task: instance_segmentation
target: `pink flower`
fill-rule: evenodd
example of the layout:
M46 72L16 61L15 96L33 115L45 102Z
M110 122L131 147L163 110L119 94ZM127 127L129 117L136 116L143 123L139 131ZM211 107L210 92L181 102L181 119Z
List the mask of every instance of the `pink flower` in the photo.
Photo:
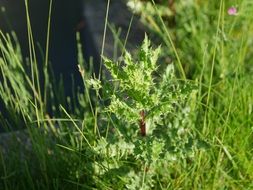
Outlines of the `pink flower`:
M237 15L237 9L234 7L230 7L227 12L228 12L229 15Z

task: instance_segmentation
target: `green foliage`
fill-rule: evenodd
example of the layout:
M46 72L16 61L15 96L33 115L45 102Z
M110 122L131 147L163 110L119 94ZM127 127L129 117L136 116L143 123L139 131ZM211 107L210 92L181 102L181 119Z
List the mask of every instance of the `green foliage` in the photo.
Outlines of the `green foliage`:
M110 181L111 188L121 187L133 189L148 189L157 187L157 182L155 179L164 175L160 173L161 167L160 163L169 170L172 163L180 163L185 160L193 158L196 149L198 141L192 129L192 120L189 116L192 111L188 104L189 98L196 86L186 81L180 81L175 77L173 65L168 65L163 74L157 72L159 65L157 64L160 48L154 49L150 48L150 42L146 36L143 43L140 48L137 60L135 62L130 54L126 51L123 61L116 63L104 57L104 62L113 79L109 83L114 86L114 89L107 89L106 84L102 87L102 91L107 91L106 98L110 98L110 102L106 109L110 118L112 113L119 121L114 121L117 125L118 133L114 133L114 140L102 138L94 149L102 160L102 163L98 165L97 170L102 179L110 180L112 174L120 180ZM149 131L141 137L139 132L141 119ZM90 84L94 84L95 90L98 82L94 83L94 79L90 79ZM144 112L144 117L140 114Z
M58 86L45 66L43 74L47 81L44 87L41 87L35 51L32 39L31 28L28 21L28 32L31 39L29 43L31 54L26 63L23 59L15 34L1 34L0 41L1 56L0 61L1 74L0 89L0 97L13 121L13 126L19 125L24 119L27 129L24 136L14 133L9 140L1 135L0 144L6 143L8 148L0 147L0 189L253 189L253 173L252 146L253 131L252 102L253 97L252 68L252 5L251 0L233 1L200 1L188 0L174 1L160 0L131 0L128 4L135 14L139 14L142 22L149 28L150 36L155 44L163 44L154 50L146 35L137 55L123 51L122 55L117 62L104 57L104 64L112 77L104 79L92 77L92 63L88 64L84 61L79 33L77 34L78 66L83 82L83 91L74 92L79 100L68 99L59 89L63 89L63 83ZM230 6L237 8L238 14L232 16L226 13ZM10 126L3 114L0 114L0 122ZM52 116L47 112L52 105Z
M188 96L193 90L194 86L188 82L177 80L174 74L174 70L173 65L169 64L161 77L157 71L158 67L157 63L160 48L153 50L150 47L150 42L146 36L145 39L140 49L138 59L135 63L130 54L126 53L124 57L124 63L117 63L105 58L105 65L112 75L113 78L112 83L116 85L110 98L111 102L107 109L111 112L115 114L118 118L128 122L138 124L138 122L141 118L140 112L145 111L145 121L156 123L161 123L161 117L165 117L177 112L177 109L185 103ZM156 125L150 123L151 126Z
M17 113L21 117L26 120L32 117L33 110L33 106L31 106L32 93L31 88L31 82L26 74L26 69L23 63L23 59L21 54L21 50L16 37L15 33L4 35L1 31L0 36L0 48L1 52L0 63L1 72L0 95L1 99L4 103L4 106L8 108L6 111L10 114ZM13 115L13 119L17 122L23 122L16 117L15 119L15 114ZM19 123L15 123L16 126ZM4 125L4 123L1 124Z
M150 35L160 44L162 44L161 53L161 58L164 62L171 63L181 63L184 71L187 77L198 82L199 89L192 103L194 114L190 116L195 122L193 125L197 131L213 148L206 153L200 152L198 161L194 163L193 171L189 164L186 168L182 168L177 165L173 171L175 174L173 179L170 179L171 183L170 189L184 188L189 189L251 189L253 184L248 181L253 178L245 173L249 172L242 167L238 167L237 163L251 168L245 153L251 154L252 146L242 147L241 143L246 144L251 143L246 139L247 135L243 134L244 129L252 138L252 130L249 129L252 124L252 119L248 120L247 112L251 109L245 108L252 104L247 101L243 101L240 97L244 97L252 98L252 88L248 88L249 92L246 91L244 87L252 84L252 70L249 65L252 65L252 51L250 47L252 43L252 15L249 11L253 5L250 0L212 1L169 1L135 0L129 0L129 6L132 11L140 16L141 20L149 29ZM228 10L233 6L237 11L236 15L229 15ZM245 157L246 159L238 161L238 157ZM244 112L240 112L241 107L245 107ZM242 125L237 122L240 120L244 127L242 131ZM176 72L182 72L176 66ZM180 177L185 178L181 184ZM188 181L188 174L190 177Z

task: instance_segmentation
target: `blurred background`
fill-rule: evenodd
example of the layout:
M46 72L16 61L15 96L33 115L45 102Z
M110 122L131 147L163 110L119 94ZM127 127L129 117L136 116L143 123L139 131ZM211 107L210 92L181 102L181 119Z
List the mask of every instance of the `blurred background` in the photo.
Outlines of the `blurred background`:
M75 0L75 3L68 0L54 0L53 3L51 21L50 43L49 52L49 60L54 71L56 80L59 81L61 74L66 87L65 91L69 95L71 83L72 83L71 75L73 75L77 83L80 83L80 78L76 68L77 63L76 52L76 40L75 33L78 31L85 32L83 25L83 17L82 13L83 7L81 0ZM29 56L28 45L25 6L24 1L12 1L2 0L0 3L2 9L0 26L1 30L8 32L13 30L17 34L21 47L23 57ZM29 6L30 16L34 39L39 53L42 49L42 54L37 53L38 60L40 65L43 58L43 51L45 51L47 30L48 13L49 5L49 1L41 0L29 0ZM88 36L84 41L90 39ZM91 45L88 47L92 47L91 43L87 42ZM81 36L85 37L88 35L83 35Z
M80 32L84 55L87 63L90 57L93 57L94 67L95 72L100 61L100 57L105 19L107 1L101 0L75 0L75 2L67 0L53 0L51 22L49 56L49 60L51 64L57 80L58 80L62 74L64 83L66 94L71 95L70 91L72 82L72 74L76 84L81 84L81 79L78 72L77 63L76 32ZM25 7L24 1L2 0L0 2L1 11L0 20L0 29L5 32L15 31L18 37L22 49L23 57L29 56L28 48L27 29ZM128 9L124 0L119 0L117 1L111 1L109 16L109 27L107 30L105 49L105 54L111 57L113 56L114 48L113 44L115 40L112 33L116 31L123 41L126 34L132 14ZM29 0L29 8L30 16L34 39L37 44L38 53L37 54L38 60L42 61L46 45L47 25L48 18L49 0ZM132 48L136 48L137 44L142 41L144 35L142 26L132 28L129 37L129 43L128 47Z
M60 96L73 98L73 92L83 88L82 79L78 70L77 49L76 33L79 32L80 34L84 58L87 66L91 59L93 63L92 67L92 71L98 75L102 45L104 29L107 1L103 0L77 0L73 1L65 0L52 0L52 7L50 36L49 55L49 64L50 68L53 73L56 84L62 86L64 93ZM110 2L109 16L104 51L105 56L116 59L121 53L122 44L127 35L128 28L133 15L127 7L125 0L119 0ZM21 48L23 59L29 57L29 53L26 16L25 1L1 0L0 3L1 10L0 17L0 29L5 33L14 31L18 38ZM36 48L38 67L42 73L43 67L45 55L49 6L49 0L29 0L28 3L33 36ZM143 39L144 36L143 27L140 23L136 24L138 19L133 18L133 23L136 27L131 27L130 35L128 37L127 49L132 50L136 49ZM3 117L8 119L5 106L0 101L0 110ZM44 80L42 77L40 83L43 85ZM57 92L62 94L62 91Z

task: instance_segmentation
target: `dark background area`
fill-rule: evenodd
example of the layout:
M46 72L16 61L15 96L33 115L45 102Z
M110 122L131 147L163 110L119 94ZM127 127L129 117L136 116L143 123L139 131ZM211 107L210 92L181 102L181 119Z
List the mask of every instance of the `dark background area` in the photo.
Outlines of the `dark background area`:
M85 60L92 56L94 57L94 62L98 62L98 54L95 48L88 28L87 28L85 19L82 14L84 6L82 0L75 0L74 2L69 0L53 0L51 20L50 42L49 51L49 61L54 73L55 81L59 82L61 78L63 79L65 96L72 96L72 88L77 89L79 85L82 88L82 82L77 66L77 55L76 32L79 31L81 35L81 39L84 49L83 49ZM15 1L13 0L0 0L1 13L0 18L0 29L4 32L9 32L13 30L17 34L20 44L22 50L23 58L28 57L29 53L28 49L27 28L25 6L24 0ZM43 55L40 54L38 46L41 46L44 53L45 53L47 30L49 4L49 0L29 0L29 7L30 17L33 33L34 40L37 44L37 54L38 64L41 70L43 63ZM4 118L8 116L2 103L0 103L0 111ZM41 82L43 85L43 78L41 78Z
M77 64L76 32L79 31L81 34L81 38L84 49L84 55L87 60L90 56L94 56L96 61L98 56L94 46L90 33L85 23L85 19L82 14L84 5L81 0L75 0L75 2L68 0L53 0L51 20L49 55L49 60L51 64L57 81L59 80L61 73L64 80L66 95L70 95L71 83L71 74L73 74L77 85L81 85L81 79L78 71ZM28 48L27 29L25 7L24 1L4 0L0 0L0 6L5 8L5 12L1 12L0 18L0 29L5 32L8 32L12 30L16 32L22 49L23 57L27 57L29 54ZM49 4L49 0L29 0L29 6L30 18L35 42L41 46L45 54L48 14ZM43 55L40 54L37 47L37 55L40 66L42 63Z

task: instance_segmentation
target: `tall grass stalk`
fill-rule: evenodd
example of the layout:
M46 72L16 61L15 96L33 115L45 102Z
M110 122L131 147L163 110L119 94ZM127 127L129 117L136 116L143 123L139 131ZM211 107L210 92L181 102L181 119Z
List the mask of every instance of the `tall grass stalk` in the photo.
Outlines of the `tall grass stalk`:
M210 106L209 104L211 93L212 86L213 80L213 75L215 63L216 54L217 50L218 42L218 37L220 28L221 18L223 14L222 13L224 10L223 6L224 6L223 0L220 1L220 6L218 15L218 19L216 33L215 43L213 49L212 63L211 66L210 76L207 95L207 100L206 104L207 108ZM203 129L203 133L205 133L205 131L208 125L207 121L208 109L207 110L206 108L205 114L204 125Z
M164 37L165 42L168 48L172 47L172 48L177 60L177 65L181 75L182 79L186 80L185 70L184 72L184 70L179 56L174 43L172 40L171 36L158 10L154 1L155 0L152 0L152 2L154 6L156 12L158 16L159 20L162 25L162 30L160 31L164 31L166 35L162 35L162 37Z
M45 55L44 72L44 84L45 82L44 87L44 103L47 104L47 93L49 89L48 85L49 85L48 67L49 55L49 50L50 36L51 20L52 10L52 6L53 0L50 0L49 3L49 9L48 16L47 29L46 44L45 51Z
M41 94L40 85L39 73L38 69L37 60L34 42L32 30L32 26L31 25L29 11L28 0L25 0L26 15L27 27L28 33L27 31L28 36L29 54L31 70L32 82L33 87L35 91L33 92L34 94L34 101L35 109L37 120L38 121L40 120L41 116L43 118L43 110L43 106ZM36 96L35 94L38 94L38 101L40 102L37 102ZM40 124L39 121L36 125L40 126Z

